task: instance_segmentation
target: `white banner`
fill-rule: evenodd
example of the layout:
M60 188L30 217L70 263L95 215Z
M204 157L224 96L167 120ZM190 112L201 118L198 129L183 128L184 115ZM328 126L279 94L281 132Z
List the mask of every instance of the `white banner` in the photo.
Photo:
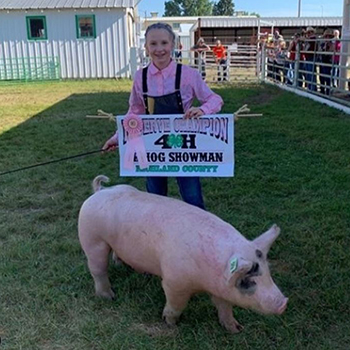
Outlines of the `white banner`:
M119 140L120 170L120 176L126 176L141 177L146 176L189 177L193 176L208 177L234 177L234 116L230 114L206 115L199 118L184 119L182 115L139 115L143 122L143 133L141 138L147 153L148 166L142 169L135 154L131 170L125 164L125 153L128 146L127 137L123 125L124 116L117 116L117 125Z

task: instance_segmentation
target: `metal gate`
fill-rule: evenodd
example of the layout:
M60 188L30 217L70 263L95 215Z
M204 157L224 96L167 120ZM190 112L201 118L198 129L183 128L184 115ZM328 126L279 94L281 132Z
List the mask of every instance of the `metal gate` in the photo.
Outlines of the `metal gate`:
M259 79L258 70L260 66L259 56L256 45L242 44L234 44L227 47L227 61L226 65L218 65L215 61L214 55L212 51L207 51L205 61L194 57L194 52L186 50L182 50L183 59L173 58L177 61L191 66L202 72L205 68L206 82L229 83L257 83ZM143 50L139 50L138 64L138 68L141 68L149 63L149 56L148 58ZM225 73L227 79L223 79Z
M12 58L0 59L0 81L33 81L52 80L56 80L60 78L60 70L59 59L55 56L50 57L32 57Z
M295 58L291 59L290 54L287 49L280 49L277 47L264 45L262 50L261 69L260 76L262 81L273 83L281 87L284 87L336 102L345 105L350 106L350 70L348 49L349 41L340 39L317 38L317 39L299 41L294 51L295 53ZM313 50L308 49L307 43L313 43ZM334 44L338 42L338 46Z

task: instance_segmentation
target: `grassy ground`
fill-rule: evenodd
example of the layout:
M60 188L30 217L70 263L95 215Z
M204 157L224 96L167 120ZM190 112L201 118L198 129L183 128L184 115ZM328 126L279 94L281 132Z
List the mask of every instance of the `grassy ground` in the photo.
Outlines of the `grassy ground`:
M242 334L230 335L219 325L214 308L206 295L195 296L187 307L177 328L169 329L160 321L164 298L159 279L138 274L127 267L110 267L111 280L118 297L115 302L101 300L93 296L93 283L77 238L77 218L80 205L89 196L91 180L98 174L106 174L116 183L128 183L144 190L144 179L117 177L117 162L114 154L90 156L0 177L0 349L82 350L93 349L113 350L118 349L292 349L350 349L350 325L348 320L350 309L350 119L338 111L269 86L234 87L216 86L216 90L225 100L224 112L233 112L247 102L254 112L265 114L262 118L240 119L236 126L236 175L232 179L203 179L204 193L208 209L233 225L249 238L253 238L275 222L282 228L282 234L273 246L270 255L272 275L284 294L290 298L289 307L283 316L263 316L237 307L236 318L246 327ZM82 81L9 86L0 86L0 171L96 149L114 132L114 124L110 121L85 119L85 114L94 114L98 108L117 114L126 113L131 82L127 81ZM171 181L171 196L177 196L176 186Z

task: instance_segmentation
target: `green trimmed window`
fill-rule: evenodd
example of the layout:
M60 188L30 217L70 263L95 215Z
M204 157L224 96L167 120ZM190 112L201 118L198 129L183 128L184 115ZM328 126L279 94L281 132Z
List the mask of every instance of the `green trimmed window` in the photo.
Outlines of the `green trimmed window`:
M95 15L76 15L76 28L77 38L80 39L87 39L96 38L96 36Z
M27 28L28 40L47 40L47 34L46 17L44 16L27 16L26 18Z

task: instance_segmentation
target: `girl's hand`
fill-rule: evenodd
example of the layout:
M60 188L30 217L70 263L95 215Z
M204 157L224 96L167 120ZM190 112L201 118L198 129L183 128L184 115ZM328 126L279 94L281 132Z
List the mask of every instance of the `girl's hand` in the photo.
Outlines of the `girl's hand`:
M116 149L118 146L118 135L117 133L107 140L102 148L103 151L107 151L108 152L116 150Z
M191 118L198 118L203 115L204 115L204 113L200 108L196 107L191 107L189 110L188 109L184 115L185 120L186 119Z

